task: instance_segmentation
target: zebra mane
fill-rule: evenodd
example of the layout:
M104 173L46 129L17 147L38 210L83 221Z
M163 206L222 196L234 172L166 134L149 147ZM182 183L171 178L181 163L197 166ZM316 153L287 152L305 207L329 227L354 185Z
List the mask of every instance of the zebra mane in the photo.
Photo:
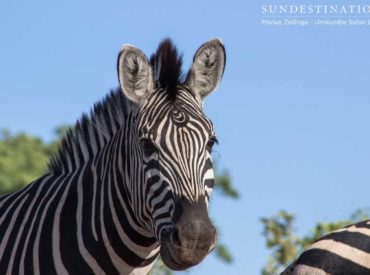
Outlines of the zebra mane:
M79 167L95 155L106 145L125 122L132 104L123 94L119 88L115 90L111 90L109 94L101 101L95 104L91 110L89 115L85 114L76 122L75 126L68 130L64 137L61 139L57 153L50 159L48 166L50 172L57 174Z
M158 88L165 88L162 90L168 93L170 99L176 98L177 90L176 86L183 82L182 63L182 54L179 54L177 49L171 39L167 38L162 41L159 45L157 51L151 56L150 61L153 71L154 79Z
M120 88L113 90L101 101L95 104L89 115L85 114L78 120L74 127L67 131L66 135L62 138L57 152L50 160L48 166L50 172L57 174L79 167L100 151L109 141L121 127L125 122L129 111L132 107L132 103L129 99L125 97ZM182 55L178 54L177 50L173 43L170 39L165 39L160 44L156 52L151 56L150 61L153 71L154 79L156 82L156 88L164 88L159 90L168 93L169 99L176 99L177 91L177 85L182 84L183 78L181 67L182 65Z

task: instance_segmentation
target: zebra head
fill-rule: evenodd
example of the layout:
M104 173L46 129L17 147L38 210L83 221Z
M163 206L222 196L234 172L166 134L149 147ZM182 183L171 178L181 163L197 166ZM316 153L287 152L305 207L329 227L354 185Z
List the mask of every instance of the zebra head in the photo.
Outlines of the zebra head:
M132 195L145 202L144 206L134 205L135 212L144 226L153 233L160 245L160 253L165 264L175 270L182 270L195 265L205 258L216 245L216 231L208 215L208 202L214 183L214 175L211 156L212 147L217 140L211 121L203 113L203 99L216 88L223 74L226 58L224 47L219 39L212 40L202 45L195 54L192 66L185 79L182 79L181 69L182 61L171 41L167 39L161 43L156 53L148 60L142 51L130 45L125 45L119 55L117 67L121 90L137 109L132 128L133 135L131 146L137 148L136 160L133 169L140 172Z

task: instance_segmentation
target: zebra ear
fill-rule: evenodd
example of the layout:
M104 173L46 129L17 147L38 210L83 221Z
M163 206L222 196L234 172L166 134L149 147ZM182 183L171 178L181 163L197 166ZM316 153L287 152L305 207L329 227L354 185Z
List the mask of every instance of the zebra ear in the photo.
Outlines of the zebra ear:
M194 57L192 66L186 78L185 83L191 89L203 99L206 96L216 89L217 86L222 77L224 71L226 60L226 56L225 49L222 42L219 38L217 38L203 44L197 51Z
M122 92L131 100L137 103L139 103L149 95L153 90L153 79L151 67L145 55L142 51L131 45L124 45L118 57L117 68L119 81Z

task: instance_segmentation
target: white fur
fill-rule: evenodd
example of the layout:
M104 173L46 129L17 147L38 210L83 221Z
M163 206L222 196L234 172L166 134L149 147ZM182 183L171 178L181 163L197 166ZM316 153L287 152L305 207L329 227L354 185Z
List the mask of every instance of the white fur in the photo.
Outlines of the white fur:
M217 38L202 45L197 51L195 55L191 70L188 75L186 80L186 84L198 95L201 100L216 89L218 84L222 77L224 69L226 58L224 48L221 39Z
M153 80L151 67L146 57L143 52L131 45L126 44L122 48L119 58L118 63L118 76L121 88L124 94L131 100L137 103L142 102L147 96L147 95L153 91Z
M305 265L297 265L294 269L293 273L291 274L296 275L329 275L328 273L323 270L318 268L312 267Z
M366 268L370 269L370 253L365 252L359 249L352 247L349 245L339 242L332 240L321 240L311 245L307 250L314 249L319 249L334 253L339 256L343 258L353 262Z

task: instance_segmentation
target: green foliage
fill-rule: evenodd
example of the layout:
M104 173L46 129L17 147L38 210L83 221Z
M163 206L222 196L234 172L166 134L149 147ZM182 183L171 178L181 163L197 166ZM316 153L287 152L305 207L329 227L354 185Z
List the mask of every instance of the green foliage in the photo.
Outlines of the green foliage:
M227 170L225 170L221 173L223 174L216 174L215 181L215 187L214 185L215 190L219 190L222 194L228 197L234 198L235 199L239 198L239 194L236 189L232 186L231 178Z
M47 170L47 164L49 160L57 151L59 138L65 134L69 128L68 126L64 125L55 129L55 134L57 139L49 143L46 143L39 138L23 133L15 135L11 134L8 130L4 129L0 131L0 195L6 193L15 191L23 187L44 174Z
M42 175L47 171L47 165L48 161L57 151L59 138L63 136L68 130L70 126L64 125L55 129L56 139L50 143L46 143L39 138L24 133L13 135L7 130L2 130L0 136L0 194L11 192L23 187ZM220 174L216 174L215 187L222 195L235 199L239 197L238 193L232 185L229 173L225 170ZM226 245L222 244L218 244L216 248L216 254L218 258L226 263L232 263L232 257ZM157 275L169 275L173 272L167 268L160 259L156 263L150 274Z
M54 132L56 136L58 139L63 137L68 131L69 130L71 129L71 126L65 124L60 126L59 126L56 128L55 128Z
M263 234L266 239L266 246L272 251L272 255L268 259L266 264L262 271L262 275L273 275L278 274L286 268L300 254L311 244L320 237L330 232L343 227L349 224L369 218L368 211L362 210L356 211L349 219L333 222L320 222L309 232L305 236L301 237L295 234L294 222L295 220L294 215L282 210L275 215L271 217L260 219L264 227Z
M226 245L222 244L217 244L216 251L216 255L225 262L228 263L232 263L233 259L229 251L229 250Z
M46 169L46 165L50 156L53 152L54 144L46 144L40 139L23 133L13 136L8 130L2 130L0 137L0 193L5 193L13 191L25 186L41 175L45 173Z
M272 255L268 260L268 262L266 266L262 272L263 275L278 274L281 269L288 264L295 258L301 245L301 241L298 237L294 235L293 225L294 221L294 216L283 210L272 217L266 218L262 218L261 220L264 225L263 235L265 236L266 240L266 244L268 248L273 250Z

